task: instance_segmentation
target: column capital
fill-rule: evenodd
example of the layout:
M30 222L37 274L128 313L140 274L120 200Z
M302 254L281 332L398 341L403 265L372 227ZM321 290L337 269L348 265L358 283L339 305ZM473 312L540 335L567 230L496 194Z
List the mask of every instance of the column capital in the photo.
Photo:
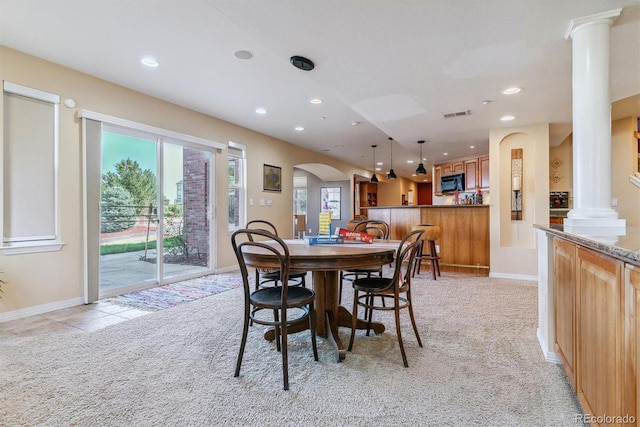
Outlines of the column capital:
M613 23L621 13L622 8L616 9L587 16L579 18L575 18L571 20L568 28L564 37L566 41L570 37L574 31L584 26L584 25L600 23L607 23L611 26Z

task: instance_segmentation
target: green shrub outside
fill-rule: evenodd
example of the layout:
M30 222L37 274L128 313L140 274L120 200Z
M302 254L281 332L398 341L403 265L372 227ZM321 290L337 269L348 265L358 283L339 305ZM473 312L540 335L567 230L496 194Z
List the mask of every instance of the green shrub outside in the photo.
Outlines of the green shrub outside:
M145 249L145 242L138 242L136 243L129 243L109 244L101 245L100 250L100 255L105 255L129 252L141 251ZM183 241L182 236L175 236L164 240L164 245L165 249L183 246ZM156 249L157 245L156 239L148 242L147 249Z
M137 214L132 195L122 187L115 186L113 187L106 187L102 189L101 204L101 233L107 233L128 230L134 226L137 218Z

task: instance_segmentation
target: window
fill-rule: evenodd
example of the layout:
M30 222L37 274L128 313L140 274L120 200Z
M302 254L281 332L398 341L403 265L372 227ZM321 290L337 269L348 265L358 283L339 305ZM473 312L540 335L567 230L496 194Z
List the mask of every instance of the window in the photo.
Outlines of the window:
M293 190L294 204L294 215L307 215L307 176L294 176L294 186Z
M228 155L228 181L229 185L228 189L229 203L229 230L232 231L242 227L245 222L245 173L244 169L245 161L245 146L233 142L229 142Z
M60 96L5 81L3 85L3 123L4 131L2 145L3 158L0 179L2 190L2 220L0 224L2 232L2 249L5 254L59 250L62 246L58 240L57 219L58 214L57 185L58 138L59 128L58 120Z

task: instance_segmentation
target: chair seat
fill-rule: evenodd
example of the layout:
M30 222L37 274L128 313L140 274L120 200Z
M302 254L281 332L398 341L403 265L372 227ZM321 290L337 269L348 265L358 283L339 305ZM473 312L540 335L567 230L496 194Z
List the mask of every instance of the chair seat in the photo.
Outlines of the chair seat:
M381 270L381 266L378 266L374 267L366 267L353 269L345 270L349 273L363 273L376 272L380 272Z
M282 303L282 287L269 287L267 288L262 288L252 293L250 298L253 305L268 308L280 308ZM307 304L313 301L315 293L310 289L299 287L288 287L287 298L287 307L296 307Z
M394 283L393 278L377 277L370 277L366 278L360 278L353 281L353 288L362 291L372 293L382 292L389 289L393 287Z

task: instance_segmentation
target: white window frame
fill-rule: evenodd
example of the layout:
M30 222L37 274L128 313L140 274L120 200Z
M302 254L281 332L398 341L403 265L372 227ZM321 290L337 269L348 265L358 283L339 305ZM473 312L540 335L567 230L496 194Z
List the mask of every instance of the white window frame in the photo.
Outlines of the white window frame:
M41 141L42 144L53 144L52 165L53 177L47 177L53 180L51 194L53 205L51 213L53 226L50 234L38 236L32 235L5 237L9 234L5 228L4 208L6 203L13 203L9 200L5 200L4 157L5 143L9 145L10 141L5 141L6 131L4 127L7 123L2 124L5 134L0 141L0 188L2 192L0 196L0 234L2 238L1 252L6 255L11 255L28 253L58 251L63 247L63 243L59 240L59 204L58 185L59 171L58 167L59 159L59 111L60 97L61 96L7 81L3 81L3 105L2 110L4 119L5 95L16 95L52 105L53 134L51 141Z
M240 182L234 185L229 184L229 189L235 189L238 193L239 222L238 226L231 225L231 219L228 217L228 228L230 233L238 229L243 227L246 222L246 150L246 146L229 140L228 157L238 158L240 161Z

